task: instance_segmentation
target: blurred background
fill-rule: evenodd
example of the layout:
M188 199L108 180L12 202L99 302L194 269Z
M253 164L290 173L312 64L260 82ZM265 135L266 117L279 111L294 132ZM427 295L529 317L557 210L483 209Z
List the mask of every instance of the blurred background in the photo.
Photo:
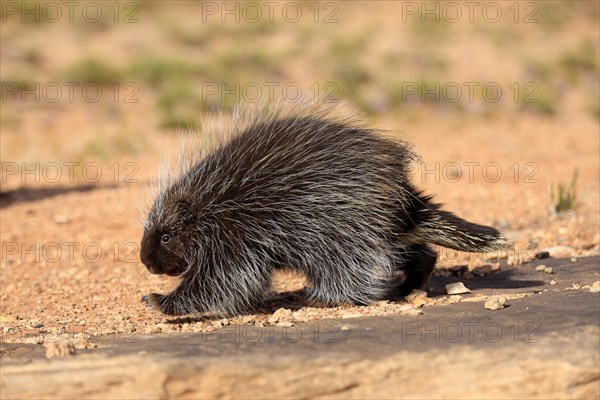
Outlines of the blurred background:
M317 1L234 2L196 1L55 2L1 1L0 96L0 131L2 173L0 210L2 243L37 244L73 242L98 245L105 257L94 263L76 256L57 265L3 247L2 313L34 317L42 310L76 320L80 315L112 317L116 311L101 311L108 300L121 310L144 312L138 296L163 285L158 277L131 278L141 234L138 208L147 204L149 180L158 173L161 155L177 149L178 131L199 129L211 112L230 111L237 103L320 98L329 102L341 102L360 111L369 125L390 131L390 135L413 142L424 163L414 167L414 181L462 217L503 229L529 257L533 250L560 243L583 255L599 252L599 3L595 1L542 1L505 2ZM40 300L40 295L51 296L53 290L61 295L55 304ZM442 257L440 265L452 263Z
M198 128L208 112L231 110L236 103L321 98L329 102L345 101L365 115L369 123L413 142L425 163L416 178L459 211L482 213L487 221L522 227L543 223L557 201L552 185L569 185L578 170L576 203L594 210L593 221L598 222L598 124L600 119L598 1L466 2L241 2L187 1L165 2L20 2L2 2L1 96L1 153L3 163L3 187L13 189L24 184L59 184L43 177L43 164L38 165L38 182L22 172L38 163L71 162L74 179L87 184L90 179L77 170L92 160L103 166L102 180L122 182L123 178L107 168L119 161L120 172L144 180L154 172L165 143L177 138L176 131Z

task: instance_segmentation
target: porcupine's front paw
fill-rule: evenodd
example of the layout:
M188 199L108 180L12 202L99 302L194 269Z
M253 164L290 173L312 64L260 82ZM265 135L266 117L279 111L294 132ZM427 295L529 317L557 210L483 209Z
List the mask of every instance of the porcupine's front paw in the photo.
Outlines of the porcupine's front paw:
M150 293L152 294L145 295L141 298L141 302L146 304L146 308L161 311L160 300L164 296L160 294L156 293Z
M177 301L177 297L173 294L167 295L163 295L156 293L152 293L142 297L141 302L145 302L147 304L147 308L156 310L161 312L166 315L173 316L182 315L187 313L187 310L183 310L181 306L179 306L180 302Z

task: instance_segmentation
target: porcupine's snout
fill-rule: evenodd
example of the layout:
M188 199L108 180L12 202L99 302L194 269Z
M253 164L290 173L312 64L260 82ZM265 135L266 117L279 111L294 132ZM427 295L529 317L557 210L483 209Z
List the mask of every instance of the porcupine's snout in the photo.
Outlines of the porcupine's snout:
M149 271L150 272L155 274L158 273L152 260L149 254L150 253L146 251L145 252L143 246L142 249L140 253L140 260Z
M140 258L141 262L145 265L149 272L156 274L161 274L160 269L156 262L156 258L152 249L153 249L146 234L145 233L141 243L140 252Z

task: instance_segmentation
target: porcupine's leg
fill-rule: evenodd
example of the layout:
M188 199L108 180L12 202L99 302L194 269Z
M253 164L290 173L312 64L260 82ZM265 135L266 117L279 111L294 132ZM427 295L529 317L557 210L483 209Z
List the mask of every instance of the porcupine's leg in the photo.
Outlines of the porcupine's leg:
M143 296L141 301L146 303L149 307L171 316L183 315L196 313L200 311L194 304L193 297L185 295L181 289L181 286L172 292L166 295L155 293Z
M341 259L326 266L324 262L318 264L320 268L305 271L309 282L307 289L307 295L309 299L317 304L331 306L349 303L360 305L366 305L385 297L390 288L389 281L367 264L355 263L350 262L346 259Z
M400 296L405 296L415 289L422 289L426 284L434 268L437 258L437 254L426 244L413 244L398 258L398 267L405 273L405 279L399 287Z

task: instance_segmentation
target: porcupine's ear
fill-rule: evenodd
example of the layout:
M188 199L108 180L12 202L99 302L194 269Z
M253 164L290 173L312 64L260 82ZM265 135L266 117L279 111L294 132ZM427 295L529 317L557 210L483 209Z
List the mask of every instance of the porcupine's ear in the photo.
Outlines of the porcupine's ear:
M187 225L191 224L194 220L194 215L192 210L190 206L184 201L179 201L177 204L176 208L176 212L180 217L182 222L186 225Z

